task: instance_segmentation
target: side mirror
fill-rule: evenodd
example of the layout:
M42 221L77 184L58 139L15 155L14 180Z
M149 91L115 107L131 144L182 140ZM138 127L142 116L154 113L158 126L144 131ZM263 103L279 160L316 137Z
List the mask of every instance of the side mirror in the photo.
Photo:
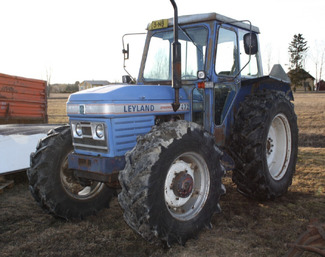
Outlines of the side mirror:
M255 33L248 33L244 35L244 45L245 53L248 55L253 55L257 53L258 51L258 44L257 37Z
M127 49L123 49L122 52L124 55L124 60L128 60L129 58L129 44L127 44Z
M132 80L131 76L127 75L123 75L122 78L122 82L127 84L131 84Z

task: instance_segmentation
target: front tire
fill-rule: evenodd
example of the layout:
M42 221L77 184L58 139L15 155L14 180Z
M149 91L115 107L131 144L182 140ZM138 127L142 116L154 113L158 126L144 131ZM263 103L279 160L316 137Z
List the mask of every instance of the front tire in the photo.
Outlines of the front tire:
M109 203L113 195L114 190L107 187L104 183L96 182L89 182L85 185L81 185L77 177L74 176L74 170L68 169L68 163L67 158L69 153L73 151L71 132L69 126L63 126L55 129L49 132L47 137L41 140L38 145L35 153L31 153L31 165L27 172L30 190L35 199L42 208L48 212L65 219L80 219L93 214L104 208L109 207Z
M119 178L122 190L118 197L121 206L124 210L124 219L133 229L148 241L152 241L158 238L170 245L176 242L183 245L190 238L195 237L203 227L211 227L210 221L214 212L220 212L219 201L220 196L225 192L221 180L224 170L219 161L221 152L215 145L213 137L207 133L198 125L184 121L163 123L160 127L154 127L151 132L139 138L134 149L126 155L126 167L120 174Z
M287 192L289 186L291 185L297 159L298 145L298 137L297 118L294 112L293 106L283 93L266 90L246 97L245 101L241 105L235 118L235 125L232 133L233 139L230 149L235 161L236 165L233 171L233 180L236 184L239 191L245 195L260 200L274 199L282 195Z

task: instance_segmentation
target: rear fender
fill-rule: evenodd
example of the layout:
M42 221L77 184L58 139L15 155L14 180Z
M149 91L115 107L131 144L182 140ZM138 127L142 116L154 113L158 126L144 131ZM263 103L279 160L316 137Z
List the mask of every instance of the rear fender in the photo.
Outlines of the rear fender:
M289 83L280 79L269 76L264 76L258 78L242 80L241 85L235 97L234 101L230 107L230 110L227 114L226 118L221 126L215 126L213 133L216 139L216 143L221 147L226 147L230 143L231 139L231 133L233 125L235 120L236 114L241 104L245 99L246 95L254 94L259 91L268 90L275 91L279 91L283 92L290 101L294 100L293 94Z
M246 97L245 91L248 95L254 93L259 90L265 90L282 91L290 101L293 101L294 99L291 88L289 83L280 79L270 76L265 76L261 77L252 79L242 80L241 85L241 90L239 91L243 90L243 92Z

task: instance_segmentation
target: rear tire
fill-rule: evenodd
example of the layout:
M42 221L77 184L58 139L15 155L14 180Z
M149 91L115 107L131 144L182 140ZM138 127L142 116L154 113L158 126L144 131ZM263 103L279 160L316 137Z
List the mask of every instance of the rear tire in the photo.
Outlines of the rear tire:
M225 193L221 180L224 171L219 161L221 152L214 144L214 140L212 136L204 132L200 126L184 121L163 123L160 127L154 127L151 132L142 137L138 138L137 144L133 150L126 155L126 167L120 174L119 178L122 190L118 197L120 205L124 210L124 219L133 229L148 241L152 241L158 238L170 245L176 242L183 245L190 238L194 238L203 227L210 227L210 221L214 212L220 212L219 201L220 195Z
M40 206L45 210L59 217L66 219L80 219L93 214L104 208L109 207L109 203L113 195L114 190L107 187L104 183L96 182L90 182L86 186L82 186L74 175L74 170L68 169L67 157L69 153L73 151L71 133L69 126L64 126L55 129L49 132L47 137L41 140L38 145L35 153L31 153L31 163L30 168L27 172L29 180L29 187L32 194Z
M233 139L230 149L235 161L236 165L233 171L233 180L236 184L239 191L247 196L261 200L274 199L286 193L292 182L292 178L294 174L297 159L298 145L298 136L297 119L291 102L281 92L263 91L246 97L245 101L241 105L235 118L235 125L232 133Z

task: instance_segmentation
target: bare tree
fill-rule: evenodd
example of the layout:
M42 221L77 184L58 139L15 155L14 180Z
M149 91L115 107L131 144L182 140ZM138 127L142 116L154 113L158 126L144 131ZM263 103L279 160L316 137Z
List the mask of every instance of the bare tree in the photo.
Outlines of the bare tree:
M50 85L51 81L52 69L51 67L46 67L46 72L47 88L47 97L51 96L50 95L50 89L51 83Z
M156 53L154 59L149 69L148 67L147 75L149 78L156 79L168 79L169 73L169 68L167 55L163 49L159 49Z
M266 51L265 49L266 55L266 62L268 74L269 74L271 70L273 65L272 64L273 60L272 59L272 47L270 43L268 43L266 47Z
M315 90L318 91L317 83L318 83L322 80L322 76L325 58L325 52L324 41L323 43L315 42L315 45L312 52L309 56L311 58L315 65L315 81L316 79L315 83L316 85Z

